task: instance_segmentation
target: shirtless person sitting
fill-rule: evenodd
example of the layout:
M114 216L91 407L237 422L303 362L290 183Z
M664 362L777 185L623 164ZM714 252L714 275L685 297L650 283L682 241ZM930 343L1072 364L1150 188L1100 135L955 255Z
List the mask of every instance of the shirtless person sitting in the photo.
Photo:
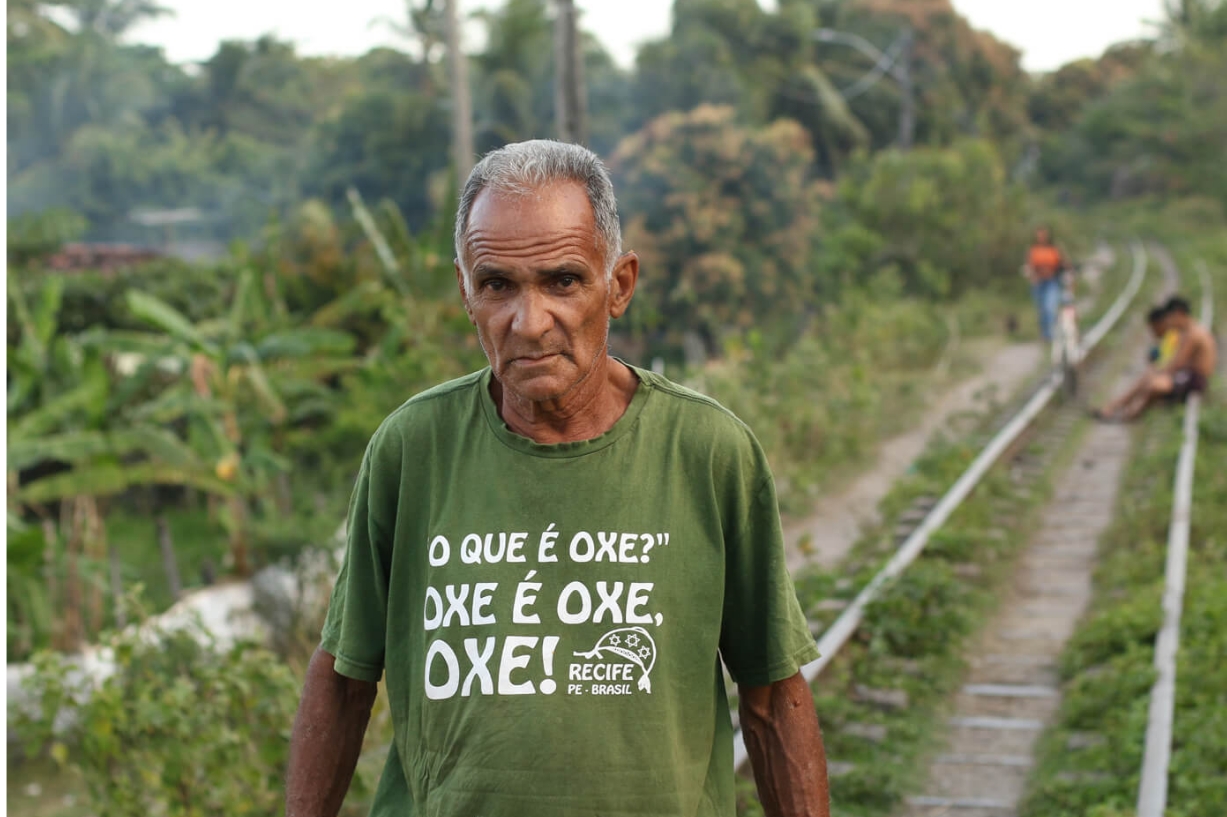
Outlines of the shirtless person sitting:
M1155 371L1147 374L1138 384L1124 395L1095 413L1098 419L1128 421L1135 419L1149 406L1162 399L1183 403L1192 392L1204 393L1217 363L1217 350L1214 338L1206 328L1192 318L1189 304L1184 298L1174 297L1166 304L1165 330L1174 330L1180 333L1180 342L1172 358Z
M1154 339L1154 343L1148 350L1148 360L1150 364L1128 389L1102 408L1092 410L1092 415L1098 419L1107 420L1115 417L1121 408L1143 398L1150 391L1152 378L1163 370L1172 359L1179 345L1180 333L1170 325L1169 314L1165 304L1151 308L1147 316L1147 324Z
M1179 346L1180 338L1180 332L1173 327L1169 325L1167 307L1164 305L1155 307L1148 312L1147 323L1155 339L1155 344L1149 350L1148 359L1152 366L1149 371L1162 370L1170 362Z

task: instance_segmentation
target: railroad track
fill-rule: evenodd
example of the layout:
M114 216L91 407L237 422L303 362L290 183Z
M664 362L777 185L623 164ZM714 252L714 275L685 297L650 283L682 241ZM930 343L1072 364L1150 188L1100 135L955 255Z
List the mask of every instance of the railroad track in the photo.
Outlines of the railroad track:
M1162 817L1166 806L1176 690L1176 665L1186 573L1192 503L1194 468L1198 439L1201 396L1193 393L1186 403L1182 432L1182 443L1175 471L1172 509L1168 541L1163 602L1164 620L1156 639L1154 662L1157 677L1151 693L1137 804L1137 817ZM1209 276L1204 268L1200 271L1202 303L1200 321L1208 330L1213 324L1213 292Z
M1073 402L1058 401L1055 412L1047 411L1060 391L1060 376L1046 377L1005 421L962 474L942 496L920 496L899 517L893 534L896 551L851 601L830 600L818 606L822 614L839 613L830 626L814 628L822 658L802 670L811 684L837 657L862 624L867 609L908 569L956 510L994 467L1007 460L1010 478L1018 494L1026 497L1062 455L1083 414ZM1008 659L1013 650L1000 648L992 662L1006 669L1001 673L972 681L960 693L960 697L983 702L982 712L953 716L966 719L951 725L971 730L1000 727L998 733L1031 731L1036 718L1024 719L994 714L1002 700L1024 699L1041 709L1052 706L1051 684L1041 661L1034 668L1038 674L1028 674L1028 663ZM1133 272L1123 292L1083 341L1088 387L1103 377L1100 362L1091 354L1125 314L1141 285L1146 266L1144 249L1137 243L1133 248ZM965 777L982 777L985 758L995 756L1010 775L1025 777L1027 766L1019 752L1004 745L1002 751L986 754L982 748L946 752L939 760ZM931 809L970 808L977 797L948 793L919 795L909 806L919 814L940 813ZM1031 581L1042 591L1059 595L1082 590L1057 585L1046 570L1060 570L1060 564L1035 565ZM1111 509L1110 498L1098 493L1063 490L1063 494L1078 498L1082 505L1065 509L1066 513L1083 513L1091 504ZM994 499L1000 525L1020 519L1021 509ZM1086 558L1055 541L1047 555L1050 560ZM851 766L833 754L829 765L833 778L849 773ZM747 758L740 731L735 738L735 764L741 769ZM858 688L858 695L872 699L877 695L889 706L890 692ZM870 735L878 728L854 723L848 726ZM1106 465L1114 452L1102 451L1105 475L1112 471ZM1049 621L1056 633L1073 626ZM987 797L980 797L982 806L997 806ZM980 817L968 811L963 817ZM884 732L870 738L882 740ZM997 530L985 534L1005 534Z
M1058 659L1089 603L1098 542L1112 520L1122 475L1130 456L1131 436L1125 427L1097 425L1091 429L1068 464L1008 587L997 615L986 625L971 651L970 672L953 702L944 748L930 761L922 793L909 797L901 814L909 817L1014 817L1023 797L1041 732L1054 720L1062 697L1056 668ZM1168 291L1174 289L1179 277L1163 248L1154 248ZM1095 741L1096 735L1082 735L1080 740Z
M1130 436L1126 427L1098 425L1090 429L1056 484L1053 501L1049 503L1001 598L1000 612L989 621L972 647L969 674L954 699L945 746L929 765L922 793L907 799L907 817L933 817L957 814L961 817L1006 817L1014 814L1030 772L1034 745L1044 727L1052 720L1061 701L1056 661L1091 598L1091 579L1098 539L1111 521L1121 476L1130 454ZM1075 421L1072 408L1064 408L1040 447L1044 451L1066 439Z
M1091 598L1091 581L1099 540L1112 521L1122 475L1130 458L1131 435L1123 426L1093 426L1068 468L1038 530L1021 561L999 615L988 624L975 648L968 678L956 696L944 751L930 761L923 794L909 798L902 814L911 817L1014 817L1018 812L1034 760L1033 751L1042 730L1052 724L1061 700L1056 664ZM1200 399L1194 398L1186 408L1168 540L1163 627L1157 636L1154 663L1158 677L1152 690L1138 798L1138 817L1162 817L1171 749L1177 647L1187 548ZM1174 262L1160 245L1152 249L1169 290L1180 280ZM1059 772L1066 784L1096 786L1104 782L1101 772ZM1104 736L1090 732L1069 733L1068 751L1103 744ZM1212 307L1208 276L1202 273L1203 323L1210 324Z

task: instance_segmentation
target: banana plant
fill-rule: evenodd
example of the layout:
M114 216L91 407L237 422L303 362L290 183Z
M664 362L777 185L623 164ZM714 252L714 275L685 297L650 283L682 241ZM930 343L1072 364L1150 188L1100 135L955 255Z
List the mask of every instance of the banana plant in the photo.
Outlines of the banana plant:
M103 566L110 557L113 595L122 596L116 552L108 547L104 519L106 499L137 487L158 484L191 485L205 490L229 492L233 487L214 476L192 451L167 430L147 424L131 424L116 405L126 397L113 389L103 353L97 346L59 331L58 318L63 292L62 278L42 277L32 299L11 275L8 289L18 332L8 349L9 376L7 473L10 535L23 546L9 550L9 575L23 577L14 584L18 606L9 613L25 623L15 642L28 648L50 631L54 646L75 649L90 629L97 630L102 624ZM41 519L42 526L26 524L31 513Z
M291 463L285 452L285 436L293 426L332 412L337 398L324 381L362 364L352 355L353 338L344 332L312 326L276 328L252 270L241 272L227 316L194 323L158 297L130 290L126 297L131 312L158 332L108 333L104 341L113 349L137 354L142 361L135 377L160 384L155 396L130 410L132 420L156 425L179 424L186 428L186 445L212 465L212 476L233 488L228 493L212 492L226 501L223 522L228 530L234 571L242 576L250 572L249 546L252 502L268 513L290 513L288 481Z

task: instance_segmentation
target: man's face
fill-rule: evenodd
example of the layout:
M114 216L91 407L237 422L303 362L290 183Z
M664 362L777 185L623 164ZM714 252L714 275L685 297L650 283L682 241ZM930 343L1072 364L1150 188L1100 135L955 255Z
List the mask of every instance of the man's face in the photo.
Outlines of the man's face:
M511 196L487 190L479 194L470 213L466 246L468 280L456 264L464 304L498 382L520 399L538 403L563 399L588 377L606 354L610 318L622 316L633 292L638 266L634 254L624 255L616 264L612 278L607 278L602 245L585 189L579 183L554 183L527 196Z
M1045 244L1049 243L1049 233L1047 229L1043 228L1038 228L1035 233L1035 239L1037 244Z

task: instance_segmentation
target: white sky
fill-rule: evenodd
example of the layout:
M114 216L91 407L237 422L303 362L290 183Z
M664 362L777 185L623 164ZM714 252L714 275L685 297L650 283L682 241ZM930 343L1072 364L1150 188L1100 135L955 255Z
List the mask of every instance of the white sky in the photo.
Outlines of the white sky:
M176 15L149 22L134 30L128 39L162 45L169 59L176 62L200 61L210 57L222 39L254 39L267 32L296 43L301 54L358 55L377 45L398 45L396 37L386 26L373 22L380 18L404 19L404 0L347 0L343 3L310 3L303 0L162 0ZM1110 44L1149 32L1143 21L1160 19L1164 0L956 0L953 5L978 28L986 29L1023 51L1023 67L1033 71L1051 70L1073 59L1100 54ZM631 65L637 43L666 34L670 26L671 0L579 0L584 27L595 32L621 65ZM461 0L464 12L501 5L501 0Z

